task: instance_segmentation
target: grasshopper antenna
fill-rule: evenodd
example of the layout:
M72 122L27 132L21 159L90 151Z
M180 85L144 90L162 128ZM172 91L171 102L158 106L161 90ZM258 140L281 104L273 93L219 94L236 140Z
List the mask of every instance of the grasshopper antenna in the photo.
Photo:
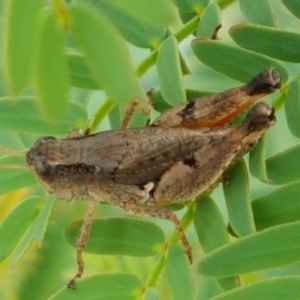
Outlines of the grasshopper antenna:
M22 151L18 151L14 150L1 146L0 147L0 152L2 152L6 154L13 155L11 156L25 157L25 153Z
M8 154L12 156L23 157L25 157L25 152L21 151L18 151L3 147L4 146L0 146L0 152L2 152L6 154ZM18 164L2 164L4 165L0 165L0 169L28 169L26 165Z

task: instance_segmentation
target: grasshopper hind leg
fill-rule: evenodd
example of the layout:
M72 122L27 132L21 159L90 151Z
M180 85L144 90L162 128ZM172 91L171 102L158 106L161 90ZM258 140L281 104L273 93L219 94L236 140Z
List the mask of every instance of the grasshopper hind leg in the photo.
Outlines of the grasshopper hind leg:
M138 206L134 203L126 203L122 208L128 212L133 214L138 215L153 217L169 220L170 221L174 224L179 237L182 243L189 260L191 264L192 262L192 250L190 245L187 239L183 228L179 220L176 215L171 209L159 207L142 207Z
M142 113L148 117L147 124L148 125L149 125L150 119L150 113L152 109L152 105L148 103L149 104L145 104L140 98L136 97L131 102L125 113L125 115L122 124L121 129L125 129L129 127L131 121L132 121L134 114L138 108L142 111Z

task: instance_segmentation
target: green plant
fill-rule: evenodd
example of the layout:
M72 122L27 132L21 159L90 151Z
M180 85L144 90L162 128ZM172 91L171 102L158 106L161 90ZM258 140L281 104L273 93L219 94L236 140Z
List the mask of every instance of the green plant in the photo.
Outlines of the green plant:
M109 128L118 129L127 106L132 98L139 96L144 102L146 90L153 87L157 89L152 98L155 111L160 112L169 107L206 93L211 89L222 90L238 85L236 81L245 82L264 69L273 67L281 74L283 83L281 91L268 97L277 111L278 123L250 154L249 168L251 175L263 183L251 179L250 192L247 167L243 160L234 165L226 174L232 178L231 186L223 186L227 211L222 210L222 198L218 189L210 196L200 196L198 201L191 201L178 213L185 228L193 224L196 232L187 232L195 258L195 268L191 268L175 234L171 234L168 225L164 222L159 226L147 219L133 218L108 205L99 205L98 217L115 216L95 221L87 250L96 254L111 254L111 256L86 254L87 270L75 291L67 290L64 284L75 272L75 254L60 234L64 231L70 244L74 243L76 220L81 218L85 203L63 203L48 197L27 170L0 169L1 217L12 209L0 226L0 261L4 261L0 273L5 289L0 289L0 298L35 299L84 299L119 299L255 299L294 299L299 297L299 265L287 266L300 260L300 250L300 186L299 139L300 91L299 72L296 65L300 60L300 34L292 30L299 27L300 7L297 0L269 1L233 0L176 0L173 6L169 0L135 1L89 0L65 1L53 0L49 5L37 0L24 1L12 0L1 4L4 28L1 34L3 43L0 94L0 145L17 149L29 148L38 136L51 135L62 137L73 127L83 130L88 127L92 132ZM26 164L23 158L3 155L0 164ZM233 22L234 27L225 26L216 39L212 39L222 18ZM131 126L145 126L146 118L137 111ZM234 17L248 23L237 26ZM6 270L14 265L14 271L8 276ZM183 76L191 73L190 67L194 74L184 81ZM157 76L149 70L156 65ZM197 91L188 89L187 85L196 86ZM182 41L186 45L184 49L177 47ZM234 16L231 7L239 9ZM125 253L135 257L118 256ZM167 232L165 239L161 227ZM134 68L133 57L138 61ZM243 284L253 281L248 287ZM232 40L226 36L227 30ZM284 124L286 118L289 129Z

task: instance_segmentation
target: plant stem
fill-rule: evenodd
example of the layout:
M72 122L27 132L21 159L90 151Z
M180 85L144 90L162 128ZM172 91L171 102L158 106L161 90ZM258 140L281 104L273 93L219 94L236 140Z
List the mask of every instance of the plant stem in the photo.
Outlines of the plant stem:
M154 50L138 65L136 71L137 76L140 77L142 76L155 64L158 52L157 48L156 50Z
M285 101L286 95L286 91L284 91L280 93L278 97L275 98L272 102L272 106L273 106L275 110L279 110L283 105Z
M196 16L184 25L181 29L177 31L174 35L177 39L179 43L185 39L187 37L193 32L196 30L200 17L201 16ZM137 76L140 77L142 76L155 64L158 52L157 48L156 50L152 51L141 63L137 66L136 71ZM113 108L115 104L111 98L107 98L105 101L104 105L101 106L95 113L93 119L94 117L94 119L91 126L92 129L96 129L100 122L104 119L103 112L109 113L109 111Z
M196 30L199 22L200 21L200 17L198 14L197 16L193 18L184 25L181 29L177 31L174 35L180 44L182 41Z
M90 127L91 131L91 132L95 132L95 129L96 131L98 125L99 125L108 114L114 106L115 104L111 98L107 98L102 106L99 107L96 111L94 115L94 119Z
M153 270L148 277L145 283L145 287L144 292L149 287L154 286L159 278L164 268L165 262L165 254L168 249L170 245L178 241L178 235L176 230L175 229L167 242L163 253L159 258ZM192 201L188 203L188 209L184 215L181 219L182 228L186 230L188 228L192 221L193 216L194 202L193 203Z
M149 276L148 277L146 281L145 286L147 288L153 286L155 286L155 284L158 279L159 278L162 271L164 267L165 259L165 257L164 252L159 258L153 270Z

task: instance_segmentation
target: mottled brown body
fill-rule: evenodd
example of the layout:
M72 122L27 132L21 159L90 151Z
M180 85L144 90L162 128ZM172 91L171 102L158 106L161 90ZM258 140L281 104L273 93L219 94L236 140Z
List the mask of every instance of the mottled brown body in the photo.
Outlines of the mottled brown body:
M271 68L260 73L250 80L248 84L222 92L218 94L195 99L186 103L183 103L172 108L163 113L153 122L152 126L161 127L183 127L190 128L209 127L209 128L221 126L227 123L259 99L271 93L276 89L280 88L280 74Z
M243 124L238 127L217 127L225 124L245 108L261 97L273 91L280 86L280 75L271 68L256 76L247 85L212 96L180 105L169 110L160 116L151 127L102 132L94 135L80 136L72 132L67 139L56 139L52 137L39 138L27 154L28 168L33 172L47 191L63 201L71 201L85 199L89 200L90 206L76 242L78 270L75 276L69 282L68 287L73 287L75 280L81 277L84 269L82 255L89 233L96 205L103 200L135 214L164 218L173 222L190 260L192 260L191 249L178 219L172 210L162 206L168 204L182 202L195 197L216 184L227 167L249 150L275 121L274 110L266 103L259 103L250 110ZM208 128L198 128L204 125Z
M106 201L133 213L164 218L174 222L179 235L191 261L191 250L180 223L173 211L167 208L161 208L162 205L185 201L198 195L216 183L226 168L251 148L268 128L275 123L274 110L266 103L262 102L253 107L240 127L224 127L213 129L159 128L152 127L103 132L94 135L64 139L57 139L50 137L39 138L27 154L27 163L29 168L36 176L47 191L62 200L69 201L81 199L86 199L90 201L90 208L87 214L77 240L77 252L78 272L69 282L68 287L73 287L76 279L81 277L83 270L82 250L85 246L89 233L95 208L100 201Z
M124 203L133 201L139 204L154 205L162 205L176 202L185 201L199 194L211 186L220 176L229 164L244 153L262 134L272 123L274 119L271 109L266 103L257 104L240 127L225 127L212 130L204 129L191 130L183 128L146 128L104 132L93 135L61 140L48 137L39 139L27 154L27 160L29 168L39 179L45 188L59 199L67 201L82 199L89 199L96 202L107 201L121 207Z

